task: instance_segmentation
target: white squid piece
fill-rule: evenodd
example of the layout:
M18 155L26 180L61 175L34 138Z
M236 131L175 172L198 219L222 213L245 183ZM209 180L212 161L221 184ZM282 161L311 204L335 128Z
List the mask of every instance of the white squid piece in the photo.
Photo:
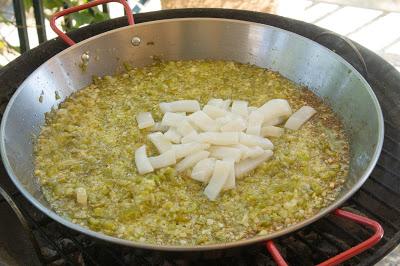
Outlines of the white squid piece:
M239 133L237 132L207 132L203 133L200 133L198 137L199 142L203 142L215 145L231 145L239 143Z
M247 128L246 133L251 135L260 136L262 123L263 123L264 117L262 113L258 111L254 111L249 115Z
M277 117L270 119L264 121L263 126L276 126L281 124L286 121L287 117L283 117L284 116L280 117Z
M239 162L241 158L242 153L240 149L230 147L218 146L214 146L209 149L210 154L210 158L211 157L222 160L232 160L235 162Z
M178 133L176 129L172 128L171 128L166 132L164 133L164 137L170 141L171 142L176 144L181 142L181 140L182 136Z
M187 169L188 168L192 167L198 162L206 158L208 158L210 153L207 151L199 151L186 157L181 161L177 164L176 163L176 168L177 172L181 172Z
M240 177L247 174L263 163L268 160L272 157L273 153L271 150L266 150L261 156L254 158L244 160L239 163L235 165L235 175L236 177Z
M247 126L245 121L241 118L236 118L232 120L231 120L228 118L229 121L220 126L220 131L225 132L240 132L246 129ZM216 122L219 123L219 121Z
M176 130L180 135L185 136L186 136L194 132L194 133L198 133L196 131L190 123L186 120L182 120L176 129Z
M191 178L198 181L205 183L209 183L208 182L213 172L215 165L215 161L217 161L213 158L205 158L207 159L203 159L196 164L193 168L191 174Z
M236 100L232 102L231 112L241 116L243 117L247 117L248 115L248 102L246 101Z
M154 171L154 169L151 164L149 158L147 157L146 150L146 145L143 145L135 151L135 163L139 174L144 174L149 173Z
M163 153L171 149L172 148L172 144L169 139L168 139L160 132L155 132L153 133L152 133L147 136L149 140L150 140L160 153Z
M155 123L154 119L153 118L151 113L149 112L142 112L136 115L136 119L138 124L138 128L140 129L149 128L147 127L152 127Z
M210 105L205 105L203 108L203 112L207 114L210 118L214 119L225 116L227 112L226 110L216 106Z
M314 115L318 112L313 108L309 106L303 106L298 110L291 116L289 118L286 122L285 127L286 128L293 130L297 130Z
M173 145L173 150L175 151L175 155L177 160L187 156L194 153L208 149L210 146L209 144L197 143L186 143L184 144L179 144Z
M173 113L180 112L188 112L192 113L200 110L200 105L198 101L196 100L178 100L180 101L168 102L163 102L159 104L160 108L163 113L170 112L175 112Z
M162 125L161 122L156 122L150 129L150 131L155 132L164 132L168 131L169 127L167 126Z
M273 144L269 139L260 137L259 136L249 135L241 132L240 134L239 132L239 140L241 144L248 146L259 146L264 149L268 150L272 150L274 148Z
M216 122L204 112L202 111L198 111L188 116L188 117L192 123L203 131L217 131L218 127Z
M236 186L235 168L234 163L232 160L225 160L230 164L230 168L228 176L224 184L223 189L224 190L234 189Z
M172 149L169 150L157 156L149 157L149 160L151 164L154 169L157 169L165 167L176 164L176 160L175 151Z
M213 201L216 199L223 188L226 181L228 177L231 167L231 162L225 161L217 160L215 164L214 170L211 178L207 186L204 191L204 193L209 199Z
M261 129L261 136L266 137L277 137L281 136L284 132L284 129L279 127L273 126L266 126Z
M161 123L162 126L177 127L178 127L183 120L186 120L186 116L182 115L183 114L178 114L170 112L166 112L163 117Z
M193 132L183 137L182 136L181 142L182 144L194 142L198 142L199 138L199 134L195 131L193 131Z
M258 111L262 113L264 117L264 121L266 121L279 117L288 117L292 114L292 110L287 100L281 99L272 99L259 108Z
M85 206L87 205L87 201L88 197L87 198L87 193L86 189L82 187L78 187L77 189L76 187L76 199L78 204Z

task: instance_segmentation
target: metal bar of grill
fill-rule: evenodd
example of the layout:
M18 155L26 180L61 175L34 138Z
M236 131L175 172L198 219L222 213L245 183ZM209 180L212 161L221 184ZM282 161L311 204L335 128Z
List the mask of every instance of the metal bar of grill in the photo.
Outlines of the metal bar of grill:
M39 43L42 43L46 41L47 39L46 31L45 26L44 16L43 9L43 5L41 0L33 0L33 5L34 15L36 23L36 27Z
M20 52L23 53L30 49L29 40L28 36L26 20L24 2L23 0L13 0L13 5L18 32L20 44Z

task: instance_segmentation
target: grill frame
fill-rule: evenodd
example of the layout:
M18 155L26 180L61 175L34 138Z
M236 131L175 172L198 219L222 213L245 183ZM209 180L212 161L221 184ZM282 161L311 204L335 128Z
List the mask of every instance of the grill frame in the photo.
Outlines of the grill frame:
M369 70L369 76L365 77L373 89L381 103L385 118L385 141L381 157L371 176L360 190L345 205L345 209L370 217L381 223L387 233L379 244L370 250L346 263L350 265L370 265L378 260L396 246L400 239L400 215L396 220L386 212L382 213L381 209L385 208L400 214L400 203L387 203L387 199L384 194L391 193L392 197L398 197L400 193L400 175L396 173L396 164L400 165L400 138L398 134L400 126L400 121L396 121L396 102L400 107L400 91L393 90L400 80L400 75L394 68L376 55L364 48L356 44L365 60ZM334 251L340 252L348 248L347 243L342 243L339 237L330 235L327 229L335 230L336 235L345 236L346 240L352 244L356 244L367 238L372 233L362 227L348 228L339 220L331 215L303 229L276 240L277 245L290 264L295 265L299 263L298 256L292 257L296 252L295 245L287 242L295 240L315 253L313 263L326 259L333 255ZM30 222L34 232L38 238L46 238L50 245L61 254L47 260L49 264L61 257L66 262L75 263L68 254L76 254L77 250L89 265L96 265L97 258L90 255L90 249L106 246L105 250L111 252L109 256L117 264L121 254L111 255L116 252L120 253L127 248L106 245L89 237L83 237L72 232L41 214L26 202L11 184L6 186L21 207L23 212ZM137 23L161 19L185 17L212 17L237 19L267 24L288 30L312 39L325 30L309 24L273 15L252 12L221 9L184 9L138 14L135 18ZM21 56L0 71L0 79L5 86L0 92L0 102L3 110L9 98L24 79L43 62L67 47L59 40L51 40ZM201 260L222 265L249 259L251 254L256 253L256 257L265 256L265 261L258 259L263 263L271 260L269 255L258 245L238 250L219 251L212 254L203 252L192 256ZM78 41L118 27L126 26L126 19L122 18L93 25L71 33L71 37ZM346 45L336 39L328 38L320 38L318 42L336 52L358 69L362 68L358 59ZM54 234L47 235L46 231L49 226L55 226L59 232L63 232L63 238L71 238L74 248L63 248L57 241ZM160 262L166 260L174 264L177 256L179 261L183 255L178 253L172 254L156 252L149 257L158 257ZM327 253L320 251L320 246L315 244L309 235L316 232L318 237L330 245L332 250ZM155 261L148 261L146 251L138 255L136 250L131 250L139 264L150 264ZM370 190L376 186L384 191L378 194ZM8 179L3 168L2 179ZM12 72L14 79L7 78ZM371 201L379 204L370 206ZM0 199L0 205L5 200ZM308 261L299 264L306 265ZM2 186L5 181L1 180Z

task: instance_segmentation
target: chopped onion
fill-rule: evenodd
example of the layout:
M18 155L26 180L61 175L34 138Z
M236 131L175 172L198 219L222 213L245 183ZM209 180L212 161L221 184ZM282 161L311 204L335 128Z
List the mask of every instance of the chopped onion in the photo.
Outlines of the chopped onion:
M193 168L191 174L191 178L198 181L206 183L208 182L213 172L216 160L213 158L205 158L207 159L203 159L196 164Z
M248 173L253 170L261 164L266 161L272 157L273 153L271 150L266 150L261 156L254 158L244 160L239 163L235 165L235 173L236 177L240 177Z
M146 145L143 145L135 151L135 163L139 174L145 174L151 172L155 171L154 170L147 156L146 151Z
M150 131L155 132L165 132L170 128L167 126L165 126L160 123L161 122L156 122L150 129Z
M246 101L234 100L236 101L233 101L231 109L231 112L239 115L243 117L247 117L248 115L248 102Z
M156 132L152 133L147 136L150 141L151 141L160 153L163 153L171 149L172 147L172 145L170 141L160 132Z
M231 145L239 143L239 133L237 132L206 132L204 133L200 133L198 137L199 141L215 145Z
M151 113L149 112L142 112L136 115L136 119L138 124L139 129L142 129L150 127L154 125L155 123Z
M314 115L315 115L317 111L313 108L309 106L303 106L292 115L287 121L284 127L292 130L296 130L298 129Z
M181 141L182 136L178 133L176 129L172 128L171 128L166 132L164 133L164 137L173 143L180 143Z
M272 150L274 147L271 141L266 138L258 137L260 136L249 135L241 132L240 134L239 132L239 140L241 144L248 146L259 146L264 149Z
M187 118L183 115L170 112L166 112L163 117L161 123L161 125L166 126L178 127L182 121L186 119Z
M209 144L197 143L193 143L195 142L191 143L179 144L173 145L173 149L175 152L176 159L180 159L187 156L187 155L200 151L208 149L210 146Z
M241 158L241 154L242 154L241 150L236 148L219 146L215 147L216 146L209 148L210 153L210 157L212 157L218 159L225 160L230 159L234 161L235 162L239 162Z
M176 160L175 151L172 149L169 150L157 156L151 157L149 157L149 160L154 169L157 169L165 167L176 164Z
M163 113L170 112L191 112L189 113L195 112L200 110L200 105L198 101L194 100L178 100L180 101L176 101L167 103L163 102L159 104L160 108Z
M197 133L195 129L192 126L187 120L183 120L176 129L179 134L183 136L186 136L194 132L195 133Z
M77 204L78 202L81 206L82 205L86 206L87 204L87 197L88 199L86 189L82 187L78 187L77 189L76 187L76 196Z
M259 108L258 111L262 113L264 117L264 121L268 121L274 118L285 116L283 117L288 117L292 114L292 110L287 100L281 99L274 99L269 101Z
M241 118L236 118L232 120L231 120L228 118L229 121L227 122L221 126L220 127L220 131L227 132L238 132L242 131L246 129L246 122ZM219 123L218 120L217 123Z
M275 126L281 124L286 121L287 118L282 116L283 117L277 117L264 121L263 125L266 126Z
M253 111L249 116L247 128L246 133L252 135L260 136L262 123L264 118L262 113L258 111Z
M229 173L227 178L224 184L223 189L223 190L227 190L235 188L236 184L235 170L234 163L232 160L226 160L230 165Z
M261 129L261 135L264 137L277 137L281 136L284 132L284 129L279 127L273 126L266 126Z
M217 123L204 112L202 111L198 111L188 116L188 117L192 123L193 123L202 130L205 131L216 131L217 129Z
M176 163L176 168L177 172L181 172L195 165L199 161L208 157L210 153L207 151L199 151L186 157L181 161L177 164Z
M210 118L215 119L219 117L221 117L225 116L227 112L226 110L219 107L214 106L210 105L205 105L203 108L203 112L207 114Z
M211 178L206 188L205 187L204 193L209 199L213 201L217 198L225 183L228 177L231 167L231 166L230 162L217 160L215 164L214 170Z

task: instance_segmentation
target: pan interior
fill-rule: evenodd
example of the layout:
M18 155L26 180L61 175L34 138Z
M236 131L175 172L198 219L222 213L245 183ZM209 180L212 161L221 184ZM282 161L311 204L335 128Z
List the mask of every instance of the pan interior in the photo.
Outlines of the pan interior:
M33 159L32 155L34 140L44 122L44 115L74 91L90 84L93 76L109 75L122 70L125 62L135 66L143 66L151 64L155 56L167 60L181 60L204 59L227 60L251 64L277 71L287 78L299 84L306 86L328 103L342 120L350 138L350 170L347 182L334 203L314 217L287 229L273 234L222 246L227 247L242 243L268 239L294 230L317 219L342 203L363 184L375 164L381 148L383 139L383 121L380 107L369 85L355 69L337 55L314 42L295 34L274 27L252 23L221 19L195 19L177 19L145 23L136 26L122 28L91 38L60 53L38 68L20 87L10 101L3 118L1 130L2 138L2 155L5 166L11 178L17 186L32 203L58 221L82 232L101 238L124 244L155 248L163 248L121 240L96 233L72 224L60 217L50 210L33 175ZM142 40L140 46L133 46L130 41L134 37L138 37ZM215 246L206 246L202 248L215 248ZM175 246L165 248L180 249Z

